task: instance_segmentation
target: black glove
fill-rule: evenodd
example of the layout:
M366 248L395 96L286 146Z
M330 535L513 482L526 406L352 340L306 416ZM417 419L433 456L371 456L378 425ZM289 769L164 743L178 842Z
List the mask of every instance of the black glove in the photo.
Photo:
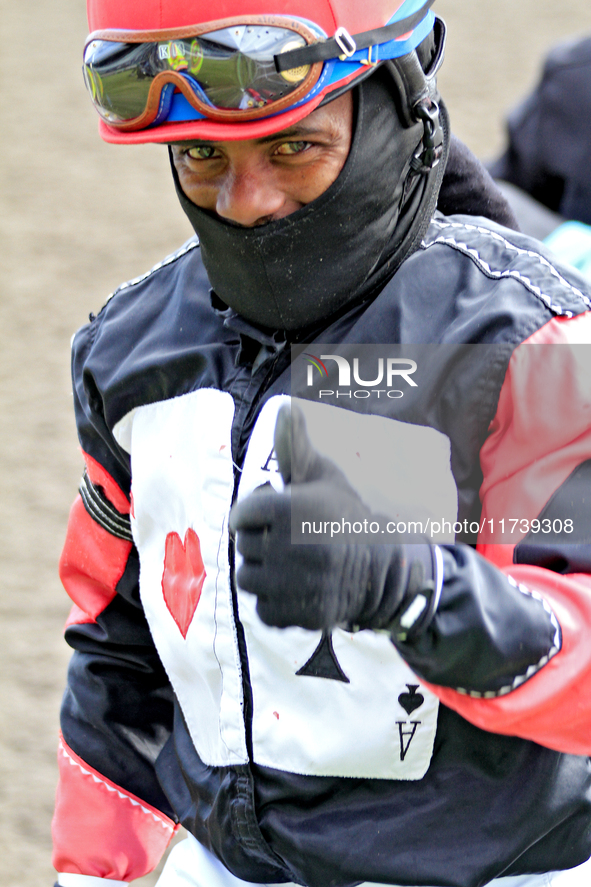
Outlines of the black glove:
M363 628L388 628L398 637L408 631L398 624L396 617L408 613L415 598L422 593L425 603L419 615L428 610L433 591L431 547L427 545L388 545L335 541L325 544L291 544L291 520L322 521L374 521L378 518L368 509L342 472L333 462L316 451L308 438L303 414L297 406L283 406L278 415L275 431L275 453L286 489L280 494L268 484L259 488L232 509L229 528L237 534L237 548L245 561L236 574L239 587L258 596L257 612L265 624L281 627L297 625L310 630L331 628L340 625Z

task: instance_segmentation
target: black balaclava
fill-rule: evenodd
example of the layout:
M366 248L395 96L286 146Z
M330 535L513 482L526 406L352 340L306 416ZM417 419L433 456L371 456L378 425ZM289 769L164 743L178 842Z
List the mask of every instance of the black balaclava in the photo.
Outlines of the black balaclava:
M373 296L390 278L405 258L417 248L433 215L445 166L449 132L446 108L441 107L445 155L433 170L419 174L410 173L410 164L424 134L421 122L405 128L399 119L392 93L394 86L388 75L379 70L356 88L356 118L351 149L345 165L334 183L319 198L286 217L254 228L238 227L193 204L182 191L173 164L173 173L180 202L200 240L202 256L213 290L226 304L249 321L270 329L299 331Z

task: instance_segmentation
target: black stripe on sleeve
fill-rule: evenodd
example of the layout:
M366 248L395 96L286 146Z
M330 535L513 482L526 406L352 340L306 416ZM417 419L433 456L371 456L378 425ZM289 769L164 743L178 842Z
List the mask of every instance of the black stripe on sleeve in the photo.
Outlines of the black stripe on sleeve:
M101 489L93 484L85 470L80 485L79 490L84 506L91 517L108 532L117 537L129 541L133 541L129 516L119 513L105 496Z

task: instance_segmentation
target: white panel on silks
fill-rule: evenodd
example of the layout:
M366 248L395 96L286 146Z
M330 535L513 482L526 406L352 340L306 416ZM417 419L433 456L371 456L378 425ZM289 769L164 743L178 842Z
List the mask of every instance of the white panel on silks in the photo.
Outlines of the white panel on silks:
M298 628L276 629L265 626L256 615L256 600L252 595L239 591L239 615L245 630L253 695L253 757L257 764L308 775L419 780L425 773L431 759L437 722L438 702L403 661L386 635L366 630L353 634L337 629L331 633L330 643L321 633ZM389 445L394 444L396 422L330 407L331 415L321 449L331 456L330 440L338 439L340 451L338 462L344 467L351 454L354 460L361 442L366 444L365 461L369 464L384 448L381 440L370 454L366 446L375 435L386 434ZM267 480L278 490L282 486L275 461L269 458L272 451L275 418L284 396L271 399L264 407L254 429L240 482L239 499ZM413 426L416 437L422 436L421 458L436 458L439 472L438 506L445 507L447 515L455 514L456 493L449 465L449 441L431 429ZM322 643L333 661L333 678L296 673L307 664ZM356 420L345 436L341 429L350 425L348 416L343 424L335 414L346 412ZM429 476L435 483L438 478L430 465ZM390 465L381 477L393 475ZM411 495L405 478L405 495ZM313 439L318 436L310 422ZM401 431L408 436L408 425Z
M457 489L451 468L451 445L448 436L433 428L399 421L378 415L368 415L316 401L297 400L305 415L309 436L316 449L334 460L370 508L398 522L420 522L429 532L429 541L439 543L454 542L453 525L457 518ZM431 520L448 531L431 534Z
M132 530L140 556L140 594L154 640L183 711L194 745L205 764L221 766L244 763L247 759L242 708L242 682L230 590L228 555L228 519L234 484L230 437L235 405L230 394L206 388L173 399L139 407L118 423L114 431L117 440L131 453L133 506ZM201 588L192 572L199 559L199 544L205 575ZM194 614L187 606L185 588L194 588Z

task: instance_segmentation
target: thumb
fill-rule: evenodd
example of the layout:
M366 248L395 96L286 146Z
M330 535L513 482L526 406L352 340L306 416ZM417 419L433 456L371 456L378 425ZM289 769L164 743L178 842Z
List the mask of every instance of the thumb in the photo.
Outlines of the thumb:
M331 461L320 455L311 442L307 432L306 424L303 412L295 403L282 405L277 417L274 436L274 448L280 471L284 483L301 483L318 479L323 476L338 471Z
M288 485L291 481L292 467L292 431L291 408L290 404L284 404L280 409L277 416L274 434L274 449L279 468L284 484Z

